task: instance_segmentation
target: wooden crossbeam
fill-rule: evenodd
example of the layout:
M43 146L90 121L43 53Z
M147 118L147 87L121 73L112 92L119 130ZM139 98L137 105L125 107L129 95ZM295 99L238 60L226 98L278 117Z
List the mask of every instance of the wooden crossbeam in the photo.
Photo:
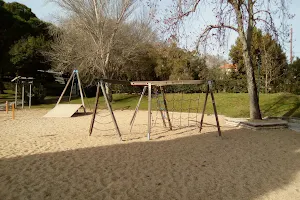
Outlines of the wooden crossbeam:
M203 80L179 80L177 81L136 81L130 82L131 85L136 86L145 86L151 83L152 86L158 86L175 85L185 85L190 84L188 85L197 84L202 84L206 82Z
M120 80L106 79L102 79L101 81L105 83L119 84L126 85L131 85L131 82L129 81Z
M119 84L125 85L140 86L147 86L151 83L152 86L158 86L175 85L185 85L190 84L188 85L197 84L202 84L206 82L203 80L181 80L163 81L127 81L121 80L105 79L101 79L102 81L106 83Z

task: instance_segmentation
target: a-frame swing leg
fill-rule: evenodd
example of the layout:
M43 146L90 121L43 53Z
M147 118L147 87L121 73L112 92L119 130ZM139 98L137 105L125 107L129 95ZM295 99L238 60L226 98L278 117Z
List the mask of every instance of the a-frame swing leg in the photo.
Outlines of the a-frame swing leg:
M200 130L199 130L201 133L203 124L205 110L206 110L207 101L209 92L209 85L207 85L207 87L205 99L203 108L202 113L200 124Z
M131 126L130 131L130 133L134 124L137 113L138 112L141 101L146 91L147 87L148 86L144 86L144 87L139 100L137 105L135 109L135 111L131 120L130 123Z
M111 105L108 99L105 89L103 82L102 80L100 83L100 84L104 98L108 109L111 115L114 125L118 135L119 135L121 142L122 140L122 139L120 131L115 117L113 111L111 107Z
M64 94L66 91L73 77L74 73L74 72L73 70L72 74L69 79L60 97L56 105L58 105L62 99L62 98L64 95Z
M89 131L89 134L91 137L93 129L95 121L95 118L97 113L98 105L100 94L100 86L99 81L97 85L96 99L94 109L92 118Z
M166 128L166 124L164 116L163 111L161 108L160 102L159 98L158 91L157 87L155 87L155 92L157 99L157 109L159 109L161 116L164 128L165 126Z
M210 80L208 83L211 96L213 106L214 112L215 117L218 130L219 137L220 136L222 136L220 128L218 116L215 102L214 95L212 89L212 84Z
M200 123L200 133L201 131L203 126L203 122L205 110L206 109L207 101L209 93L210 93L212 101L214 112L215 117L218 130L219 137L220 136L222 136L219 123L217 111L214 97L212 89L212 85L211 81L208 81L206 94L205 99L202 115Z
M168 110L166 98L164 91L164 89L161 85L160 88L163 98L163 101L167 117L169 125L169 129L172 130L172 126Z
M69 98L69 102L70 102L72 97L73 87L75 79L75 75L73 72L72 77L72 81L70 93Z
M151 105L152 103L152 98L151 93L152 95L151 91L152 93L152 84L150 83L148 83L148 132L147 137L148 135L148 140L150 140L151 130L152 123L151 125L152 115L151 111L152 105Z
M75 71L75 72L77 76L79 89L80 90L80 94L83 107L84 111L85 115L86 113L86 107L85 106L83 94L82 87L79 75L78 70Z
M130 126L131 125L134 123L136 116L137 112L138 112L141 101L146 91L147 87L148 86L144 86L143 90L140 97L137 105L135 109L135 111L132 118L130 122Z

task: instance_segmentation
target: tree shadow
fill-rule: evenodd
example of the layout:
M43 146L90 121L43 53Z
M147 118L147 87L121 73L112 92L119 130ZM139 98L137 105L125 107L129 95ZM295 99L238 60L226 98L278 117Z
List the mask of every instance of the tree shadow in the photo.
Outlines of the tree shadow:
M300 117L300 102L296 104L295 103L294 107L287 112L282 116L287 117L295 116Z
M300 135L292 132L275 131L265 132L245 130L224 131L224 138L218 137L216 132L180 138L174 140L127 143L66 151L22 156L11 158L0 158L0 195L2 199L156 199L228 199L233 200L254 199L275 193L277 199L300 199L300 193L296 186L288 191L289 196L281 196L280 190L291 184L299 184L299 176L295 183L296 174L300 172Z
M94 113L90 112L87 111L86 113L82 112L78 112L72 115L72 117L77 117L88 116L93 114Z
M262 113L266 116L286 117L300 117L300 102L298 97L296 96L284 95L284 94L275 102L266 103L262 105Z
M122 97L114 96L113 99L113 103L124 102L129 102L127 101L131 102L132 100L136 100L139 96L140 95L129 94L131 95L121 96Z

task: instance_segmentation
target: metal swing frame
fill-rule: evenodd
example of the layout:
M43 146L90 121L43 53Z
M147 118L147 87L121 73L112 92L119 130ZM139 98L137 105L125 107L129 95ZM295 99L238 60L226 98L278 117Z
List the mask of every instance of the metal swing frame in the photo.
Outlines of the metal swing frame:
M202 112L202 115L200 123L200 133L203 127L204 115L206 108L209 94L210 94L213 106L215 118L219 136L222 136L217 111L215 100L212 87L212 81L194 80L167 81L123 81L106 79L102 79L97 85L97 90L95 104L91 122L89 132L90 137L93 131L96 116L97 112L100 94L100 90L101 88L106 104L106 106L109 111L113 121L115 129L121 141L122 140L122 136L112 108L107 96L105 89L105 83L128 85L135 86L144 86L143 90L139 99L130 123L131 126L130 131L131 131L133 125L138 112L141 101L148 88L148 128L147 135L149 141L151 139L152 115L151 108L152 110L152 86L157 90L158 86L163 97L163 102L167 117L169 128L172 131L172 124L170 118L164 88L164 86L171 85L191 85L202 84L206 83L207 85L206 94ZM163 123L166 128L166 124L164 118L164 117L162 117ZM160 115L163 115L162 110Z

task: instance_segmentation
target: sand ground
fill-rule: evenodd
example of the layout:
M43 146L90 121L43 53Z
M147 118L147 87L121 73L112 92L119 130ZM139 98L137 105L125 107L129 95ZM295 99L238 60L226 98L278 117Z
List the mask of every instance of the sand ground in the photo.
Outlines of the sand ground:
M225 127L224 122L224 117L220 116L220 122L222 127L223 137L218 137L213 116L205 116L205 126L201 134L197 126L184 128L185 124L195 125L200 116L181 114L181 123L179 113L170 113L175 130L169 131L163 127L160 114L153 113L151 141L147 141L147 112L139 112L131 132L129 122L133 113L132 111L117 111L116 116L124 141L120 141L109 116L106 111L98 113L93 134L89 136L88 131L91 119L90 115L62 119L56 118L41 118L48 110L25 110L16 112L16 120L11 120L10 116L0 111L0 199L130 199L153 199L157 200L190 199L222 199L227 200L236 199L263 200L282 199L289 200L300 199L300 134L287 129L282 130L255 131Z

